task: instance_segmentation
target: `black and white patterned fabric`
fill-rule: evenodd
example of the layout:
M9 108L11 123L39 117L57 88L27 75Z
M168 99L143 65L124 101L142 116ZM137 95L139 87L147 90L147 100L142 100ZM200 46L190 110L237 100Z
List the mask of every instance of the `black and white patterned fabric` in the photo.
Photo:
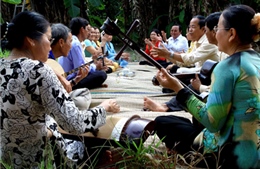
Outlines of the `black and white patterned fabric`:
M46 144L47 128L48 130L47 124L53 124L46 115L52 117L59 125L63 129L73 134L81 134L96 129L105 124L106 118L106 112L104 108L98 106L92 109L86 110L79 110L75 105L69 94L65 90L51 68L41 62L32 60L27 58L22 58L14 60L10 60L0 59L0 86L1 129L1 133L0 156L2 161L11 163L14 168L38 168L44 157L43 154ZM51 126L53 131L58 130L56 125Z

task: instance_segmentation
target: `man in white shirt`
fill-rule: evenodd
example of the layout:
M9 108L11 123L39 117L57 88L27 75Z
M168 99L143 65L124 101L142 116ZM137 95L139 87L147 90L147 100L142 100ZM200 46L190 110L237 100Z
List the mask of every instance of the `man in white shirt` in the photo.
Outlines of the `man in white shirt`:
M163 39L165 40L164 45L169 51L179 53L183 53L187 52L188 48L188 41L186 37L182 36L182 30L181 25L177 25L177 24L172 26L170 34L171 34L171 37L166 40L166 33L163 34Z

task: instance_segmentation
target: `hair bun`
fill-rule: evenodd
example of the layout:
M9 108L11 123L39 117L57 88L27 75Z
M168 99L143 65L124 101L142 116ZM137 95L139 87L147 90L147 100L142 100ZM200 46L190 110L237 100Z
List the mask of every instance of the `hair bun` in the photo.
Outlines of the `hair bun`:
M260 13L256 13L251 21L251 24L254 29L255 27L255 32L253 34L252 38L254 42L256 42L260 40Z

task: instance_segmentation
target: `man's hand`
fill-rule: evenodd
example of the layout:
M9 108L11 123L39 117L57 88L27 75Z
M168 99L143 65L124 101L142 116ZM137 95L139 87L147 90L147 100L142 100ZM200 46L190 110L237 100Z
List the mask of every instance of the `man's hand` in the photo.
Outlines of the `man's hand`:
M113 66L113 61L109 59L106 57L104 57L104 59L105 65L109 66Z
M76 83L77 83L87 76L89 72L89 66L85 66L85 67L80 68L80 70L79 70L77 75L74 80Z
M166 50L168 49L162 44L164 43L160 43L160 46L158 47L154 47L150 50L150 54L154 56L159 56L163 57L167 59L169 59L171 54L170 51Z
M175 64L169 64L166 68L167 71L171 70L172 68Z

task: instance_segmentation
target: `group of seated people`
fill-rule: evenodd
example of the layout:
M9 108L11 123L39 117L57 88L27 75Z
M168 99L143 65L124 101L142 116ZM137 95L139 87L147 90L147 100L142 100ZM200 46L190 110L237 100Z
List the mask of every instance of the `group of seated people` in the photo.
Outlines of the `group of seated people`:
M91 27L90 29L90 33L87 39L86 39L82 42L84 54L85 54L85 59L89 62L92 58L92 56L102 56L102 64L96 69L100 70L104 70L108 73L110 73L116 71L119 67L123 68L127 67L129 59L130 59L130 54L126 52L123 52L118 60L114 60L117 55L117 53L112 42L111 43L113 36L106 34L103 30L102 35L97 27ZM93 63L93 67L96 67L95 63L94 65ZM101 43L100 41L101 38ZM95 69L97 68L92 68Z
M219 165L222 168L258 168L260 163L258 142L259 138L259 133L257 135L260 109L250 101L253 97L257 104L259 104L259 92L252 92L260 89L259 62L259 54L252 49L252 43L259 40L258 24L260 15L255 13L253 9L245 5L236 5L228 8L222 12L215 12L206 17L198 15L192 18L189 25L187 36L191 43L190 49L186 52L182 51L173 51L168 47L171 41L164 38L164 42L159 39L158 41L162 42L160 46L155 45L148 51L152 58L162 57L173 63L165 69L159 70L156 76L158 83L163 87L168 88L178 94L168 102L161 104L147 97L144 98L144 109L147 110L162 112L170 112L178 110L185 110L192 114L192 122L185 118L172 115L166 116L159 116L155 118L157 135L164 141L169 152L173 151L184 155L189 152L196 150L204 155L205 161L197 164L211 168L215 168ZM195 79L188 79L187 85L183 84L180 79L172 76L171 73L200 73L201 66L208 60L213 60L218 62L211 76L211 86L202 84L197 74ZM192 93L197 93L208 92L207 100L203 100ZM181 42L178 38L172 36L174 42ZM248 160L251 153L253 160Z
M218 22L219 17L221 13L217 12L212 14L205 18L199 15L194 17L193 18L190 23L191 28L188 30L187 35L188 39L191 40L191 45L189 51L184 44L188 44L187 39L180 34L182 32L176 28L181 27L174 25L171 30L171 32L178 32L177 37L175 33L171 33L172 36L167 40L163 47L160 48L158 52L152 51L156 53L162 53L162 56L173 62L166 69L172 73L192 73L196 74L200 73L200 69L201 69L206 60L212 60L218 62L226 58L228 55L224 53L219 51L217 47L216 33L213 29ZM144 108L153 111L160 111L164 112L171 111L177 111L182 109L178 104L175 98L166 103L162 104L157 103L149 98L145 97L144 100ZM195 79L180 79L182 81L198 94L209 91L209 86L201 84L199 77L197 75ZM174 50L172 46L181 47L178 51ZM191 27L201 28L199 29L195 29ZM194 46L194 42L196 42L196 46ZM174 45L174 38L176 44ZM188 52L183 52L186 50ZM181 40L177 39L183 39Z
M96 107L89 108L91 97L88 90L102 86L107 77L106 71L100 70L97 62L101 62L99 53L105 54L107 50L107 59L117 63L123 68L130 56L125 55L119 60L113 60L117 54L109 51L114 48L111 42L112 35L103 35L100 44L86 41L94 30L86 19L78 17L72 19L68 28L62 24L50 24L43 16L36 12L25 11L18 14L10 23L1 25L1 38L7 38L7 47L10 51L9 56L0 60L1 108L1 140L0 151L1 161L16 168L38 168L46 157L45 151L47 138L52 138L64 156L76 163L86 159L86 149L81 141L65 139L60 132L60 128L72 134L77 135L88 132L94 132L106 123L106 112L116 113L120 111L120 107L115 100L111 99L106 100ZM165 144L169 153L173 151L183 155L195 150L203 154L204 158L197 166L202 167L216 168L218 164L222 168L260 168L259 132L260 96L260 55L252 49L251 42L260 40L260 17L251 7L244 5L233 5L223 11L214 13L205 18L199 15L193 17L189 24L188 35L194 46L189 50L186 45L176 45L181 41L186 44L186 40L180 33L180 26L172 26L171 37L167 40L163 34L159 43L152 40L159 32L151 31L151 40L145 40L149 54L159 61L169 61L174 64L177 73L194 72L199 72L204 62L209 59L219 62L212 72L210 86L202 86L198 77L189 81L198 93L204 91L209 92L207 99L203 101L198 98L182 83L176 78L169 74L168 65L157 72L156 78L161 86L172 90L177 94L174 98L181 106L193 116L193 122L186 118L172 115L166 116L159 116L155 118L155 132ZM161 105L146 97L144 101L144 107L154 111L172 111L175 107L171 102ZM48 57L58 61L64 72L60 72L53 67L48 66ZM94 62L93 71L86 63L85 49L90 53ZM112 154L107 150L107 154L111 159Z

